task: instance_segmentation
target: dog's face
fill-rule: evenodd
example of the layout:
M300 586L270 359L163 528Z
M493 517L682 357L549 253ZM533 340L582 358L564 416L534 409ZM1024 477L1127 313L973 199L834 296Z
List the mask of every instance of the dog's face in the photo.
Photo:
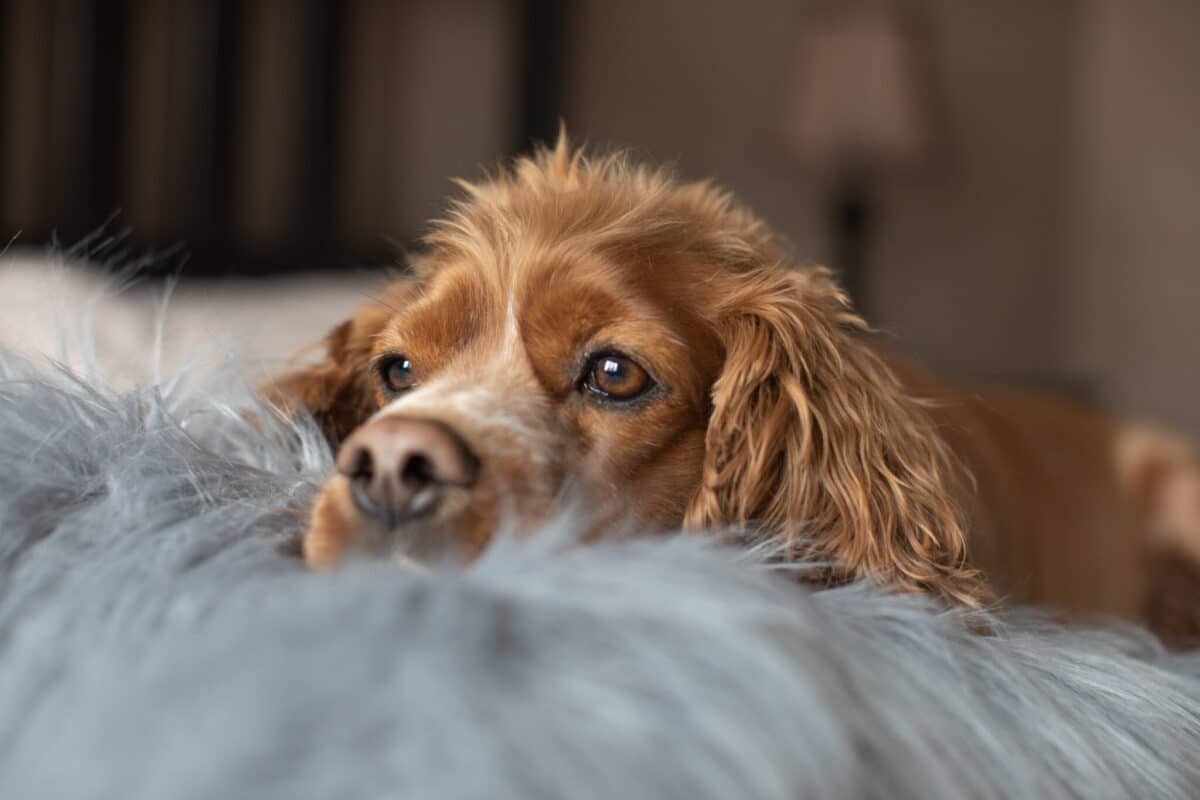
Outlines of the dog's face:
M384 431L395 420L430 422L436 427L395 426L378 437L434 437L453 440L448 459L464 461L470 473L429 489L428 505L415 514L401 507L392 522L363 495L345 521L377 546L397 547L431 556L441 550L476 552L500 524L520 526L544 517L564 494L576 495L600 516L631 514L647 526L678 527L700 481L712 385L722 359L721 341L702 321L702 301L693 290L698 277L682 267L651 270L600 254L549 249L510 253L485 264L459 254L433 255L422 263L422 275L391 287L390 314L371 338L368 362L360 367L371 383L376 412L342 446L343 474L326 491L354 495L355 446L370 448L371 470L405 470L402 463L387 463L379 445L362 445L372 430ZM436 448L423 441L397 457L439 458Z
M530 529L552 512L564 493L582 499L597 522L632 516L643 530L751 524L788 537L797 553L831 561L831 577L873 576L971 601L979 590L974 572L965 566L962 533L948 486L952 482L949 453L920 408L861 338L862 325L824 269L789 269L772 235L757 219L706 184L683 184L615 158L589 162L562 143L485 184L463 186L468 194L434 230L411 272L327 337L325 361L277 380L267 393L282 405L314 412L338 448L338 470L319 495L303 548L309 564L327 564L351 550L429 558L476 555L499 528Z

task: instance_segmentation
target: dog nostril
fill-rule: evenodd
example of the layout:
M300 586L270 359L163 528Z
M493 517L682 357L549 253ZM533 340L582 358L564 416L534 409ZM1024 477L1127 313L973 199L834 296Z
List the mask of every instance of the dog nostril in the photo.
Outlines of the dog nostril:
M417 453L411 455L403 465L400 473L402 481L406 484L415 487L423 487L434 483L436 479L435 469L431 460L424 454Z
M357 480L365 482L370 482L373 477L374 469L374 464L372 454L368 448L362 447L357 450L353 457L352 465L347 475L351 480Z

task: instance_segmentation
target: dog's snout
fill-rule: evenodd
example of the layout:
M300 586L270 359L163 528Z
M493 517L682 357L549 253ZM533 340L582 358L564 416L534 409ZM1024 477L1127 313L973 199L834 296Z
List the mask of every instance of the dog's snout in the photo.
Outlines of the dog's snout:
M337 469L349 480L355 501L363 511L396 522L421 516L432 511L445 490L451 487L470 487L476 480L479 462L462 439L448 426L434 420L387 417L363 425L342 444L337 456Z

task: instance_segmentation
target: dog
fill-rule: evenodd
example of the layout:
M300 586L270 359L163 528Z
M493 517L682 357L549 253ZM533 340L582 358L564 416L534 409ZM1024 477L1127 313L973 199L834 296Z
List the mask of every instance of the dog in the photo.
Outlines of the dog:
M568 485L585 493L601 517L633 516L643 529L752 529L786 539L788 557L823 563L819 581L869 580L975 607L1006 599L1142 619L1187 611L1194 599L1191 564L1200 564L1200 467L1192 447L1174 434L1116 420L1053 397L949 385L897 357L874 335L826 268L797 266L769 227L725 192L616 155L591 158L562 138L482 183L459 182L463 194L432 227L410 269L326 337L321 360L280 376L264 387L264 395L286 413L311 412L337 450L337 472L319 492L301 548L308 565L327 566L352 553L471 558L480 553L501 524L532 525L552 512ZM1151 580L1161 562L1171 564L1170 603Z

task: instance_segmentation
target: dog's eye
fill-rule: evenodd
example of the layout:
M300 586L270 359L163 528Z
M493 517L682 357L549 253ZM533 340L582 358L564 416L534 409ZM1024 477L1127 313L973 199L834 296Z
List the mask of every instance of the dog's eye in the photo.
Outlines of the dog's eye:
M399 392L411 389L416 382L412 372L412 362L405 356L400 355L384 359L379 365L379 372L384 385L389 391Z
M632 400L644 394L654 386L654 382L644 368L628 357L618 353L609 353L596 356L589 362L583 377L583 386L589 391L606 399L620 401Z

